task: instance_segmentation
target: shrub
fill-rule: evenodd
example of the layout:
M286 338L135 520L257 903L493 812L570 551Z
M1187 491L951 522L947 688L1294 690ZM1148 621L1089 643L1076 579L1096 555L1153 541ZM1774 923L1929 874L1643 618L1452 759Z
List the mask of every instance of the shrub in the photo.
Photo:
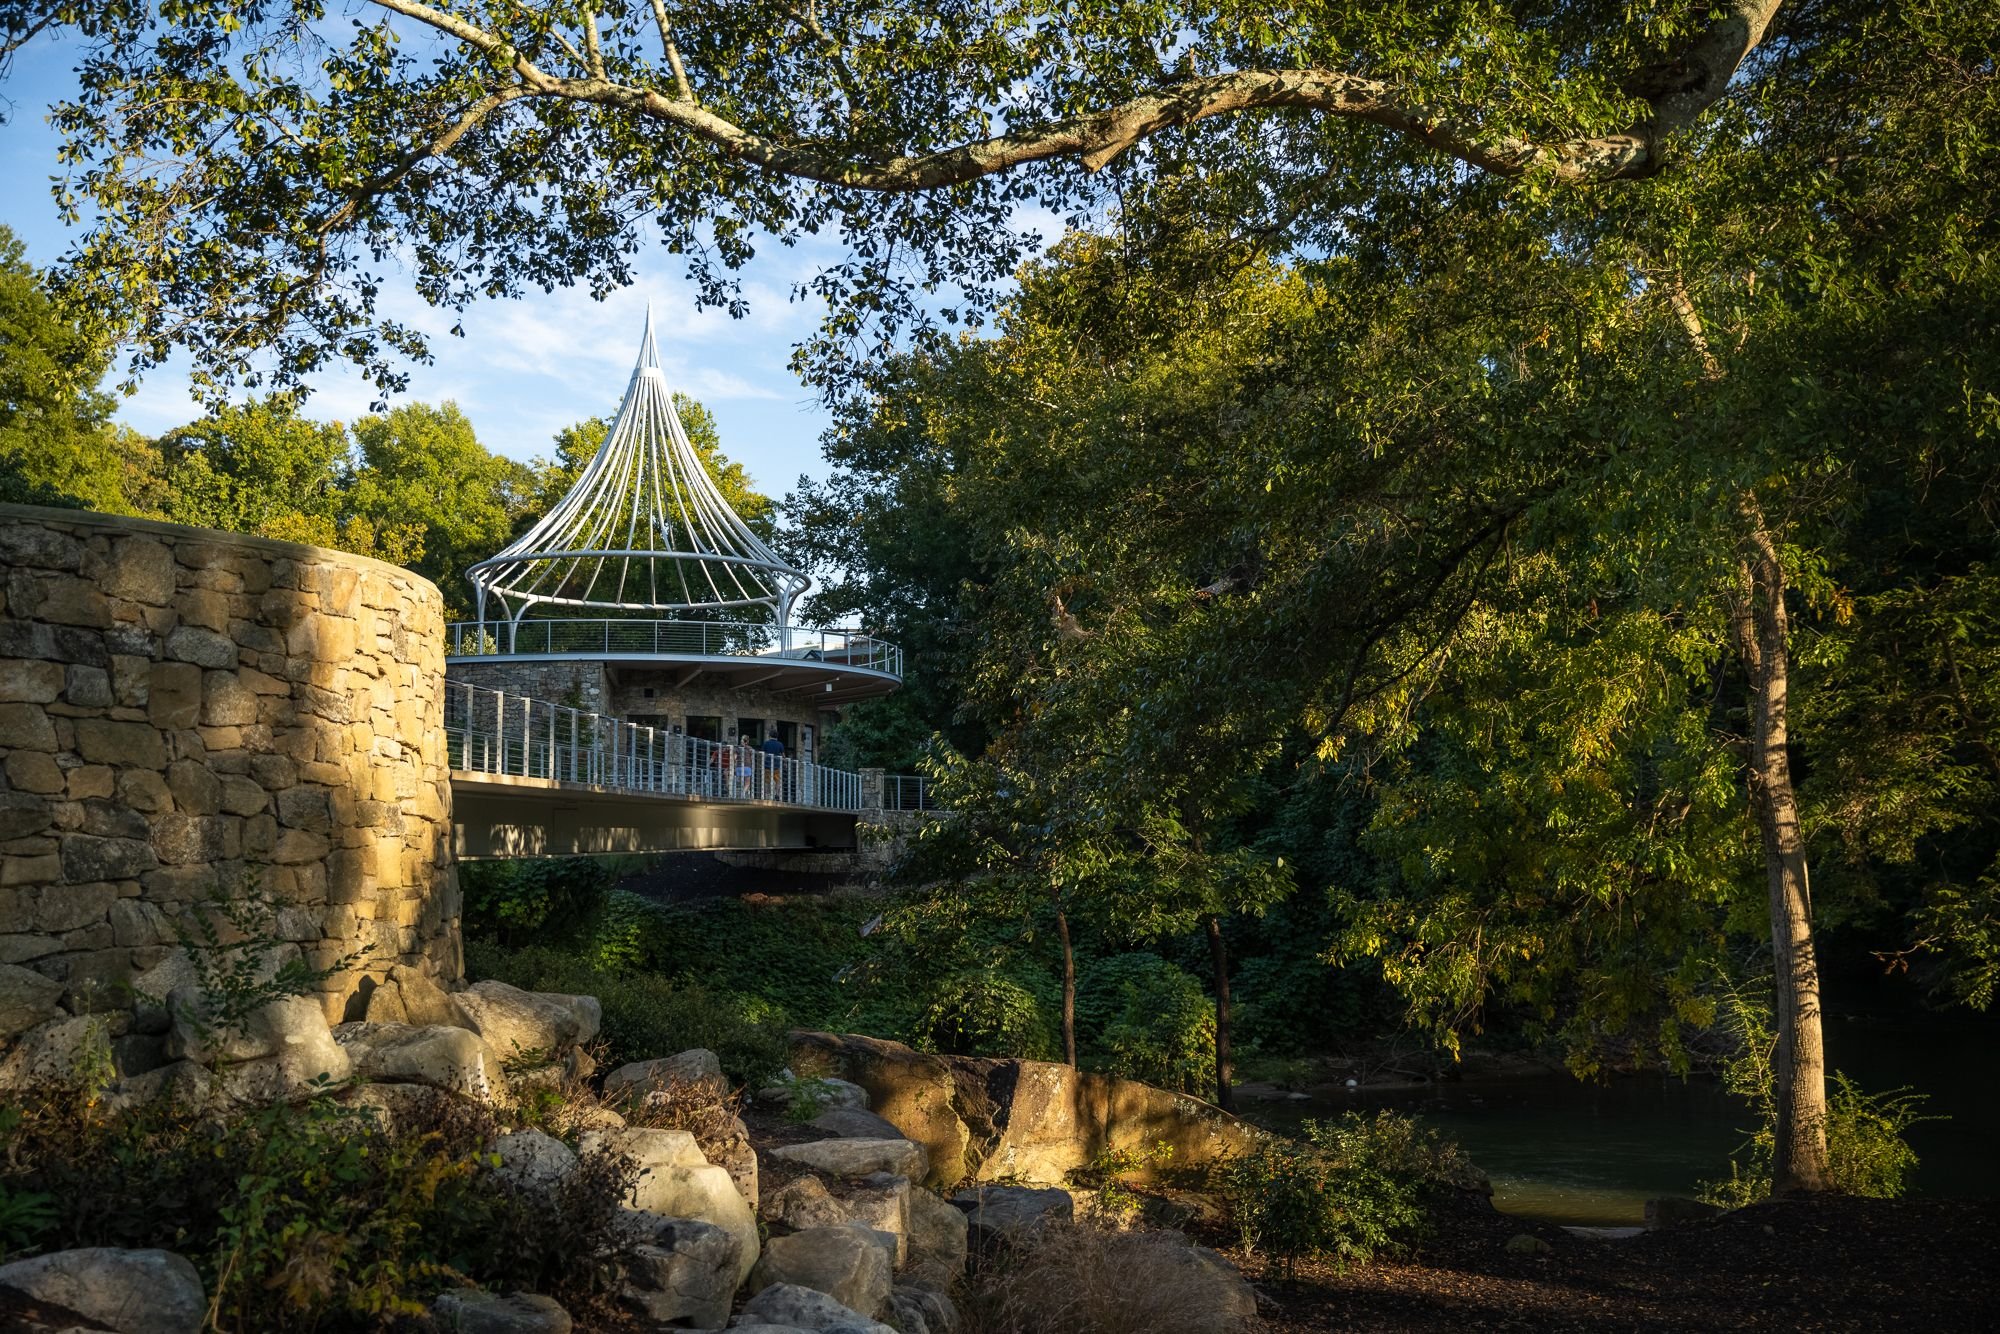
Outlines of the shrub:
M1093 1067L1177 1091L1209 1095L1215 1081L1215 1023L1213 1005L1199 981L1168 961L1149 953L1126 953L1096 961L1083 969L1078 986L1079 1043Z
M603 1010L602 1036L610 1064L663 1057L700 1046L716 1052L726 1073L739 1082L761 1084L785 1063L785 1030L759 1013L755 1002L695 984L643 973L602 969L574 954L540 946L510 951L490 944L471 943L467 948L468 972L476 977L497 979L530 990L582 993L597 996Z
M283 1331L377 1328L400 1315L419 1315L435 1292L464 1280L542 1287L581 1312L600 1303L615 1278L605 1267L618 1203L629 1186L634 1165L617 1155L590 1155L551 1201L529 1196L492 1172L488 1146L500 1127L482 1108L440 1095L425 1122L389 1130L364 1108L342 1107L327 1090L298 1106L275 1106L229 1120L195 1116L166 1101L111 1116L69 1090L50 1089L10 1109L9 1157L0 1188L6 1198L45 1196L52 1215L38 1230L44 1246L168 1246L195 1261L213 1298L217 1328Z
M1219 1170L1222 1188L1245 1247L1268 1251L1289 1270L1301 1259L1330 1258L1343 1265L1400 1246L1424 1221L1424 1196L1462 1180L1470 1171L1459 1151L1405 1117L1384 1111L1371 1121L1351 1112L1337 1122L1303 1122L1305 1142L1271 1139L1250 1155L1225 1162Z
M918 1026L917 1045L948 1054L1054 1060L1057 1050L1056 1034L1043 1001L1025 984L995 970L982 970L958 974L945 982L925 1009Z
M469 861L461 864L462 916L466 933L508 940L554 932L561 934L595 915L626 866L621 860L574 857L520 860Z
M1825 1129L1829 1170L1835 1190L1859 1196L1892 1199L1901 1195L1919 1159L1904 1137L1910 1126L1936 1118L1922 1113L1927 1096L1907 1088L1869 1094L1838 1070L1832 1074ZM1725 983L1719 999L1720 1028L1735 1041L1736 1051L1724 1064L1724 1085L1749 1100L1759 1124L1738 1152L1728 1179L1702 1182L1696 1193L1701 1199L1725 1208L1740 1208L1770 1195L1777 1114L1771 1062L1775 1044L1768 998Z
M1220 1330L1252 1327L1250 1320L1239 1320L1228 1303L1235 1289L1225 1262L1200 1256L1178 1234L1112 1231L1086 1225L1049 1225L1037 1230L979 1267L961 1304L960 1334L1151 1334L1178 1329Z

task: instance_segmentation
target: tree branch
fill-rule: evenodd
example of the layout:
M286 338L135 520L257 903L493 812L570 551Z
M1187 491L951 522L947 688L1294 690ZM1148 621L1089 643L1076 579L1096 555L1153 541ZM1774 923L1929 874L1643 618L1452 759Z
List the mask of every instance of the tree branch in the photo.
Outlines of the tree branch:
M1644 72L1637 94L1647 101L1651 113L1619 133L1550 142L1484 134L1479 126L1434 116L1406 99L1387 81L1326 69L1247 70L1203 76L1139 95L1101 111L926 153L870 159L775 141L694 104L675 58L678 97L605 79L555 79L534 68L506 38L417 0L371 0L511 64L542 95L612 108L680 127L743 162L786 176L874 192L911 192L960 184L1038 161L1072 157L1094 173L1149 135L1217 116L1284 107L1377 123L1492 174L1515 178L1542 170L1570 182L1630 179L1660 170L1663 139L1686 127L1722 96L1743 60L1762 39L1783 0L1727 0L1708 27L1671 61Z
M671 27L662 0L649 0L662 43L663 50L674 76L679 98L693 104L695 98L676 43L672 35Z

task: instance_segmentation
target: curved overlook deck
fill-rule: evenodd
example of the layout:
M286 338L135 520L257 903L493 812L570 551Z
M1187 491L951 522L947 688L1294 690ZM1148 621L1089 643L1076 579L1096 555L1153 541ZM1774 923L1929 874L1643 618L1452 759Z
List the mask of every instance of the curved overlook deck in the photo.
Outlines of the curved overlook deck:
M857 631L716 620L607 618L457 621L446 625L446 659L472 662L583 660L681 666L683 685L701 676L737 688L757 686L776 694L813 694L815 704L838 704L885 695L900 687L904 669L899 647Z

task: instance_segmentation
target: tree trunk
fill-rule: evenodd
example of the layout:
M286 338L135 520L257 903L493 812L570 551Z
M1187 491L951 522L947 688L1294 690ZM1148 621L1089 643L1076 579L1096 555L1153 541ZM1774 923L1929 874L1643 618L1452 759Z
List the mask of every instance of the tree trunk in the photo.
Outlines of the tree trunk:
M1774 957L1776 1022L1773 1192L1828 1190L1831 1186L1826 1143L1826 1089L1819 981L1812 931L1808 873L1787 749L1788 632L1784 570L1756 499L1752 494L1741 505L1750 529L1739 555L1739 591L1733 611L1734 631L1749 679L1751 712L1748 765L1749 799L1760 829L1766 869Z
M1233 1110L1232 1075L1230 1044L1230 1000L1227 951L1217 916L1211 913L1206 919L1206 930L1209 939L1215 992L1216 1030L1215 1046L1216 1062L1216 1105L1226 1110Z
M1075 968L1069 927L1065 912L1059 907L1055 916L1063 957L1062 1034L1065 1063L1074 1068L1077 1063L1075 1029Z

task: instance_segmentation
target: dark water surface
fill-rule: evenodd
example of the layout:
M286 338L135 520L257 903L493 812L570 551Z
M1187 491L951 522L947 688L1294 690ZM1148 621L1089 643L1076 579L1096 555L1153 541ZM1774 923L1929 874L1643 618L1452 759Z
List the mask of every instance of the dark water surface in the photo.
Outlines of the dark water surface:
M1437 1085L1425 1090L1342 1093L1252 1109L1251 1119L1273 1123L1387 1107L1410 1112L1459 1142L1492 1179L1498 1208L1544 1221L1566 1224L1624 1225L1642 1222L1644 1201L1662 1195L1690 1195L1703 1179L1728 1176L1728 1162L1752 1121L1745 1107L1709 1079L1626 1075L1598 1085L1554 1075ZM1908 1085L1931 1096L1926 1111L1949 1119L1916 1125L1908 1136L1920 1159L1912 1190L1917 1194L2000 1196L2000 1026L1985 1021L1928 1016L1920 1018L1830 1017L1826 1029L1829 1063L1873 1092Z

